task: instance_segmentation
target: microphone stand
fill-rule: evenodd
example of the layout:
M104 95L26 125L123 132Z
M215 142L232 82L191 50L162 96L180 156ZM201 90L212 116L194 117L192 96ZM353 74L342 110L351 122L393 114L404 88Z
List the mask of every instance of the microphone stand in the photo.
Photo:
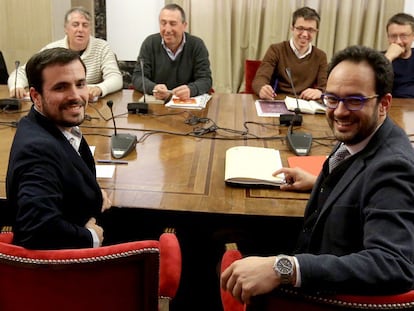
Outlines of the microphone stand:
M141 71L142 84L143 90L143 102L139 101L140 102L136 102L128 103L127 105L128 113L135 114L146 114L149 112L148 105L146 102L146 90L145 86L144 65L144 59L140 57L139 59Z
M21 107L21 103L19 99L17 97L17 82L18 68L20 64L20 61L16 60L15 63L15 71L14 90L14 98L12 98L0 99L0 109L4 110L19 110Z
M108 99L107 105L110 109L114 127L114 133L111 137L111 153L113 157L117 159L122 158L126 156L135 149L137 142L137 137L128 133L120 133L118 134L112 107L113 107L113 101Z
M312 140L312 135L308 133L293 133L293 125L295 124L302 125L302 117L297 94L295 90L290 68L286 68L285 70L287 74L296 100L297 106L294 111L295 113L293 117L286 136L287 143L290 149L294 153L299 156L304 156L309 154L311 148Z
M146 104L146 94L145 83L144 66L144 61L142 57L139 59L141 71L142 82L143 92L143 103Z

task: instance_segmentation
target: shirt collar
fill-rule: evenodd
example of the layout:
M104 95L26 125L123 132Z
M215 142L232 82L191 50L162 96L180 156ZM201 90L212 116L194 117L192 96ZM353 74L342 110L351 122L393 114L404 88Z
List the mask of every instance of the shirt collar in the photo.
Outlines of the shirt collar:
M175 54L165 45L163 38L162 39L161 43L163 47L166 51L170 59L174 61L177 57L182 51L185 43L186 43L186 35L184 31L183 35L183 39Z
M79 149L82 138L82 134L79 127L78 126L74 126L68 130L60 127L58 128L60 129L62 133L72 146L79 154Z
M299 50L295 47L294 42L292 37L289 42L290 44L291 49L292 49L296 56L300 59L304 58L312 52L312 44L310 43L306 52L302 55L300 54Z

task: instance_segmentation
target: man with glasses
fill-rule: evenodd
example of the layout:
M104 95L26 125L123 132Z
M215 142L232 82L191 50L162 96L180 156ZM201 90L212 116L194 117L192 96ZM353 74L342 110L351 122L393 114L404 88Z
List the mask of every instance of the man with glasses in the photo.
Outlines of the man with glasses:
M404 13L398 13L390 18L386 26L389 45L385 55L392 63L394 74L394 83L392 93L393 97L408 98L414 98L414 58L412 45L414 41L414 16Z
M358 46L352 46L336 54L329 66L326 90L322 97L327 106L326 117L335 137L340 142L326 161L318 178L298 168L283 168L273 174L285 173L286 183L280 190L312 191L305 211L303 229L300 234L294 256L281 255L269 257L247 257L232 264L221 276L222 287L244 302L249 302L251 297L268 292L280 286L291 286L300 287L302 291L326 291L339 294L383 295L404 292L414 288L414 211L413 207L414 189L414 151L405 132L388 117L392 99L391 93L393 78L391 65L382 53L370 48ZM342 161L337 160L338 153L342 154Z
M263 99L273 99L279 93L294 94L286 68L290 68L293 83L299 97L308 100L315 100L320 99L321 94L326 85L327 58L326 53L311 44L318 31L320 20L320 16L314 9L307 7L303 7L294 12L292 18L292 38L288 41L284 41L276 44L272 44L268 49L257 71L252 84L253 89L258 96Z

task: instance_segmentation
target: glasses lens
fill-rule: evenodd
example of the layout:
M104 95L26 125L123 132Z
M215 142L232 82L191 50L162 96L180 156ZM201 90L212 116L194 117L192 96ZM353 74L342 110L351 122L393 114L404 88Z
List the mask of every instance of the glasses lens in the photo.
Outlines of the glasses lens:
M301 26L297 27L293 27L300 33L304 33L302 32L306 31L310 34L314 34L318 31L316 29L310 28L305 28Z
M344 99L344 103L348 110L360 110L362 107L365 100L363 99L365 98L355 97L348 97Z
M338 104L338 98L332 95L323 95L322 99L323 99L324 104L329 108L336 108Z

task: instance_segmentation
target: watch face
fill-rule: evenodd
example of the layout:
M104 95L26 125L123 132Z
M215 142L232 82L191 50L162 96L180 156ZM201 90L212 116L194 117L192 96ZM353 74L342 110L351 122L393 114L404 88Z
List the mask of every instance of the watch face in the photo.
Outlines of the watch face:
M284 274L288 274L292 273L293 266L291 261L287 258L281 257L277 262L276 266L279 273Z

